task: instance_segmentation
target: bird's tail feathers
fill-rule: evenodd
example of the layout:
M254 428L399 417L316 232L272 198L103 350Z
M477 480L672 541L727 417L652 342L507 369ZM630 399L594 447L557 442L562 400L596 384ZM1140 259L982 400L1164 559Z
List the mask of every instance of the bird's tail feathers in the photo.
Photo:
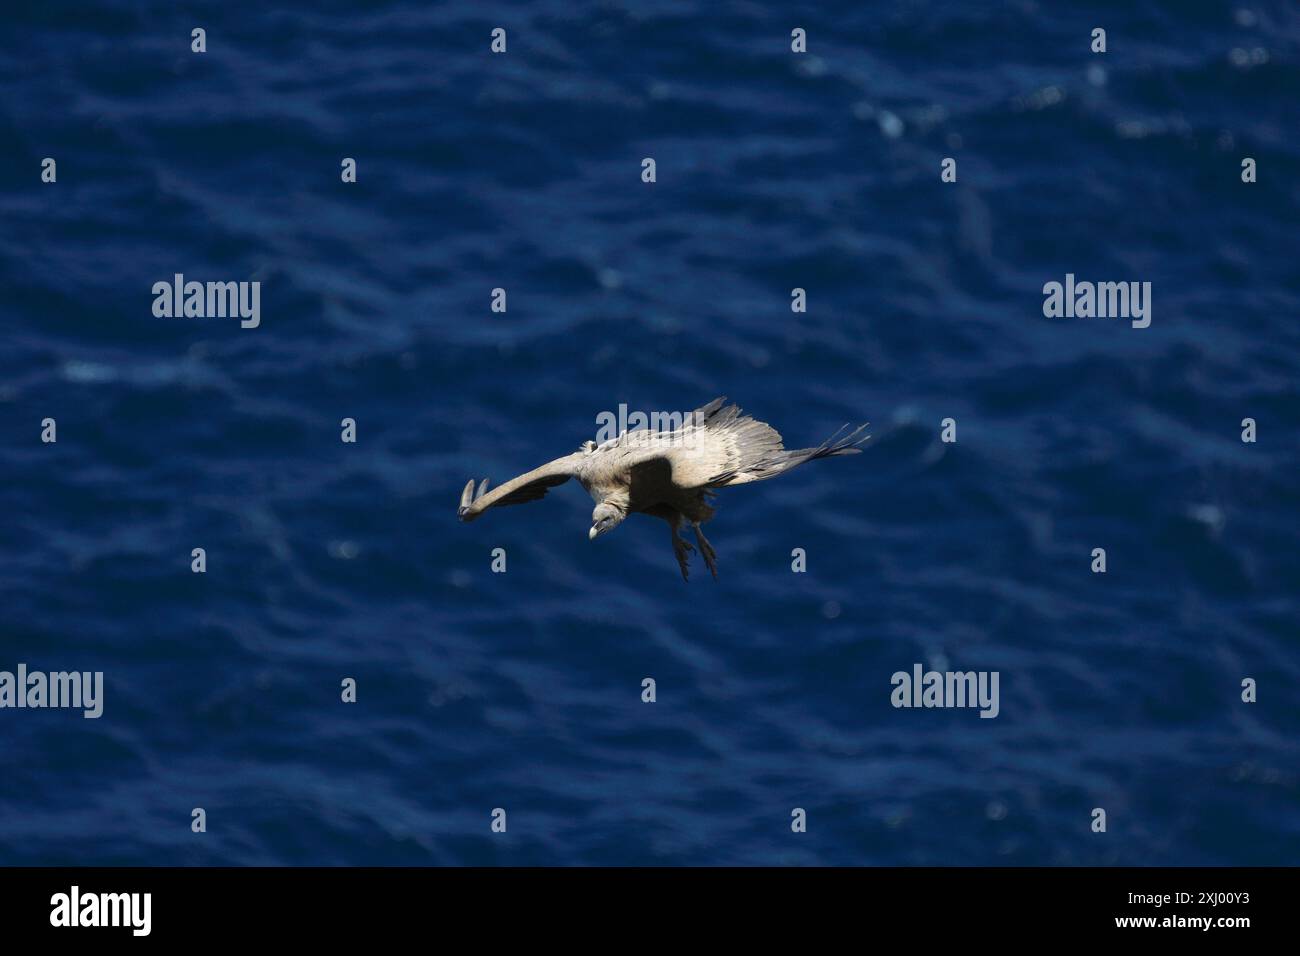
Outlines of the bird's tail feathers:
M819 447L785 452L785 456L798 458L800 463L826 457L860 453L863 445L871 436L862 434L870 423L865 423L852 431L844 434L851 426L847 423L839 429Z

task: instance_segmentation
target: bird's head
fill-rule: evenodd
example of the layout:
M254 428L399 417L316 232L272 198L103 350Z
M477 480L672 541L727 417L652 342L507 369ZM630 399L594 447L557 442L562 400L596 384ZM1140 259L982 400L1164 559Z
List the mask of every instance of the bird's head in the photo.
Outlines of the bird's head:
M592 540L611 530L624 520L626 515L620 508L608 502L601 502L594 508L592 516L592 524L589 534L589 539Z

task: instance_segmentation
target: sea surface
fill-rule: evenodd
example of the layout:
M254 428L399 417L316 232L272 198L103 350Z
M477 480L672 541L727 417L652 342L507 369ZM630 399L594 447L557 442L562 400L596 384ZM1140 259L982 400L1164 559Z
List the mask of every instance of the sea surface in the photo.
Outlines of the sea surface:
M9 4L0 39L0 669L103 671L104 713L0 708L0 864L478 865L1300 864L1300 9L1282 2L907 2L167 3ZM600 412L689 410L724 394L796 446L815 445L845 422L872 422L866 451L720 494L709 531L721 572L679 577L663 522L639 516L589 542L591 501L575 483L463 526L455 508L467 478L505 480L594 439ZM999 673L1000 713L891 706L891 674L925 668ZM179 273L194 281L260 281L260 320L155 317L152 286ZM1151 282L1151 322L1043 316L1044 283L1077 280Z

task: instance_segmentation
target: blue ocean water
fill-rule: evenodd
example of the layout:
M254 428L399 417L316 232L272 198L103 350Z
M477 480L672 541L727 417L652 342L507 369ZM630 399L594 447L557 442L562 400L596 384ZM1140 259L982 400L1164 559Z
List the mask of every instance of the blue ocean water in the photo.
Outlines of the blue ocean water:
M665 2L11 5L0 42L0 326L0 669L103 670L105 714L0 709L0 864L1294 864L1300 861L1300 451L1300 274L1294 258L1300 215L1300 14L1292 3L705 3ZM867 452L720 494L710 532L721 575L680 580L661 521L638 517L588 542L591 502L576 485L462 526L454 507L468 477L502 481L594 438L599 411L690 409L724 393L802 447L849 421L873 422ZM890 675L913 666L1000 673L1000 714L892 708ZM261 281L261 321L155 318L151 286L173 277ZM1152 323L1044 317L1042 286L1065 278L1152 282ZM958 182L940 183L942 158L958 160ZM358 182L340 182L341 158L357 159ZM507 30L507 53L489 51L493 27ZM1093 548L1107 549L1107 573L1090 573ZM192 548L206 549L207 573L190 573ZM192 28L207 30L207 53L190 52ZM808 53L790 52L793 28L807 30ZM342 418L356 419L358 442L340 442ZM56 419L58 443L40 442L42 419ZM1107 53L1088 49L1096 26L1108 30ZM57 183L40 182L43 158L57 159ZM509 292L505 315L488 309L496 287ZM343 678L357 680L357 703L340 702ZM508 572L491 573L492 549L506 549ZM1240 181L1245 156L1258 161L1258 182ZM791 313L794 287L807 290L808 312ZM808 572L791 573L793 548L806 549ZM957 443L940 442L942 419L956 420Z

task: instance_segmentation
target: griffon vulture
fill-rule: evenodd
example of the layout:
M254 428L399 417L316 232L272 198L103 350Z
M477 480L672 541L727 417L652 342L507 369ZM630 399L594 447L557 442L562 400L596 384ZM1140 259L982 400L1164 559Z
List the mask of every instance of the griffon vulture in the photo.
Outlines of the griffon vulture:
M488 492L487 478L477 485L472 478L463 490L457 516L463 521L473 521L490 507L520 504L542 498L550 488L575 477L596 502L588 538L593 540L617 527L632 512L663 518L670 526L672 546L684 579L688 579L688 557L695 549L678 533L683 523L690 523L704 560L713 576L717 576L716 553L701 531L701 524L712 518L715 511L708 503L717 489L772 478L800 464L822 458L858 453L868 436L859 437L866 425L843 435L848 426L843 427L818 447L785 451L780 434L769 425L742 414L736 405L725 406L721 396L687 416L683 425L670 431L631 430L600 444L588 440L576 451L517 477Z

